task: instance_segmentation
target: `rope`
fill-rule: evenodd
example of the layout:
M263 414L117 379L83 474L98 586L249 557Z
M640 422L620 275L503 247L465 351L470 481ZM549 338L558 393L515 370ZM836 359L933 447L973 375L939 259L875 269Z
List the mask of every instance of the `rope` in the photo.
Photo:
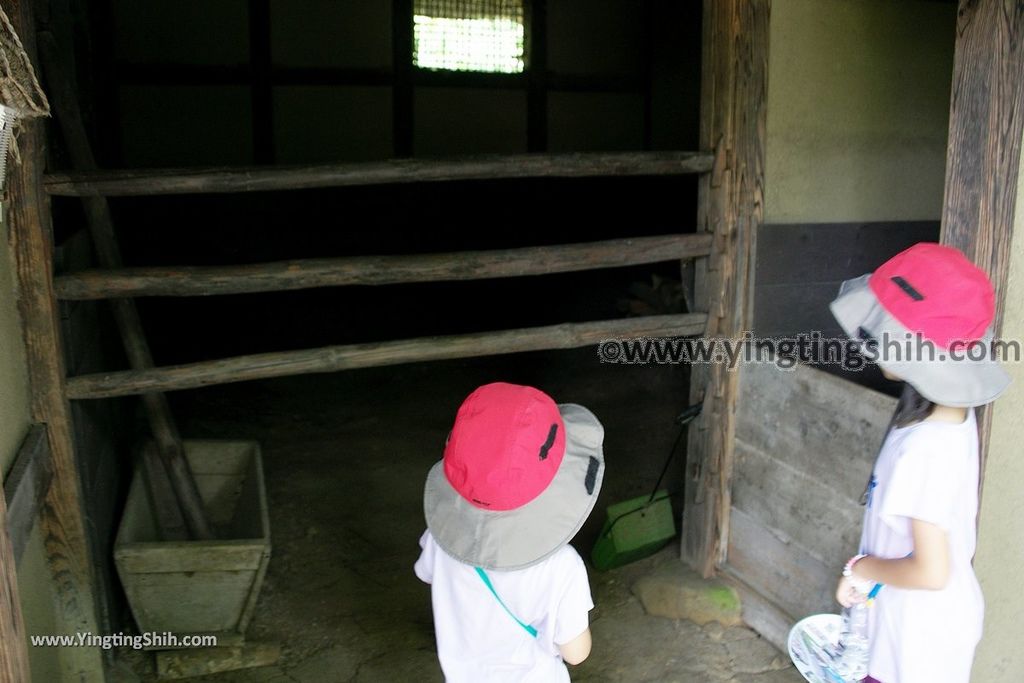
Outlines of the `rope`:
M29 118L46 117L50 115L50 104L40 84L27 53L8 16L0 6L0 105L3 109L0 119L0 188L5 186L7 155L9 149L15 164L20 164L21 158L18 150L17 141L21 121Z
M15 110L19 118L50 116L50 106L22 43L5 12L0 7L0 92L1 104ZM12 56L16 61L11 61Z

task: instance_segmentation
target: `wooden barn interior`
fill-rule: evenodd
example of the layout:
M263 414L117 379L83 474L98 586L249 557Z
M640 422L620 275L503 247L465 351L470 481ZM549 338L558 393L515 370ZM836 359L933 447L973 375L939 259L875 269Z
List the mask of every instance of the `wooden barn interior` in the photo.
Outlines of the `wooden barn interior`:
M86 0L0 0L19 43L3 39L4 56L24 54L34 71L38 117L21 119L6 172L0 257L0 475L0 681L440 681L428 588L415 578L425 473L439 458L458 405L473 388L493 380L527 384L591 409L604 422L607 475L595 510L572 543L585 559L602 536L607 506L665 489L677 535L653 557L605 571L592 567L594 655L571 673L580 681L800 681L784 652L788 630L801 616L835 610L834 579L856 548L862 510L857 503L899 391L875 369L832 365L812 354L783 372L778 363L609 362L600 342L640 338L842 337L827 307L842 280L866 273L911 244L926 241L955 245L993 275L1003 338L1024 334L1021 172L1024 126L1024 2L1015 0ZM1011 647L1024 600L1014 588L1024 567L1018 497L1024 466L1013 457L1024 395L1016 384L1000 402L981 411L984 477L976 568L990 603L974 681L1013 681L1024 655ZM138 634L148 631L216 634L217 646L190 650L127 646L45 647L33 636ZM438 63L428 29L455 17L485 19L495 29L473 63ZM704 618L666 605L691 588L734 595L723 618ZM677 416L699 404L700 415L686 426Z

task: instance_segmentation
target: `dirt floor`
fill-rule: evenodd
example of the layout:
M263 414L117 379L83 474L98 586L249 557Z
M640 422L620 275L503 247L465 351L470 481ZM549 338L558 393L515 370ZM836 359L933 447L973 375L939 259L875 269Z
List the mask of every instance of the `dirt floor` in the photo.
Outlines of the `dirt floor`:
M573 544L587 558L609 503L649 492L678 431L672 420L687 404L685 367L600 365L592 349L383 368L218 387L175 395L174 403L185 437L254 438L262 444L274 552L247 639L282 644L282 656L277 665L194 679L213 682L442 681L434 647L429 591L411 572L423 527L422 488L426 471L438 458L458 404L475 386L497 380L534 384L561 402L579 402L591 408L606 425L607 480L594 513ZM592 570L594 651L589 660L572 670L573 680L597 682L732 681L736 683L777 683L802 680L784 656L750 631L647 616L629 588L636 579L660 564L677 561L677 549L671 546L654 557L604 574ZM121 652L115 669L124 682L154 680L150 653ZM677 492L683 478L681 452L670 470L666 488Z

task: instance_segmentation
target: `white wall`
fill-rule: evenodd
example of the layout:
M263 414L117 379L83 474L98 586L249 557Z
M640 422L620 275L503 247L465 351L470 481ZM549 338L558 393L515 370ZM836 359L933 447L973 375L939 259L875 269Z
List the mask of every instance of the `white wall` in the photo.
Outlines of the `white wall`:
M774 0L771 15L767 123L765 223L843 222L939 219L941 215L956 4L903 0Z
M1024 463L1020 446L1024 441L1024 363L1004 363L1013 381L1006 393L995 402L979 521L979 543L974 565L986 599L985 633L976 657L973 680L979 683L1000 683L1020 680L1024 664L1024 651L1021 647L1021 617L1024 613L1024 591L1021 587L1021 579L1024 575ZM1003 339L1024 341L1024 157L1018 182L1009 274L1004 303Z
M7 232L4 227L0 241L0 474L6 474L27 431L30 421L29 387L20 318L17 308L15 281L12 259L8 245ZM57 633L50 573L46 566L41 535L37 526L18 567L18 584L27 634ZM60 681L57 651L29 648L30 664L34 681Z

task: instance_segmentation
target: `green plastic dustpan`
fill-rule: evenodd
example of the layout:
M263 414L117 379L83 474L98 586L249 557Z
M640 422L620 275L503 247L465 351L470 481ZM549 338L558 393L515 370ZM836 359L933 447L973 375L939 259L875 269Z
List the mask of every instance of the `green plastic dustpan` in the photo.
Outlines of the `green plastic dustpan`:
M598 539L591 552L591 560L596 569L603 571L639 560L656 552L665 546L677 534L668 491L660 490L653 496L645 495L609 506L606 521Z
M660 550L676 535L675 521L668 492L659 488L676 449L686 431L685 426L701 413L702 404L695 404L688 408L674 420L681 427L652 493L608 506L606 521L591 552L591 560L594 567L603 571L639 560Z

